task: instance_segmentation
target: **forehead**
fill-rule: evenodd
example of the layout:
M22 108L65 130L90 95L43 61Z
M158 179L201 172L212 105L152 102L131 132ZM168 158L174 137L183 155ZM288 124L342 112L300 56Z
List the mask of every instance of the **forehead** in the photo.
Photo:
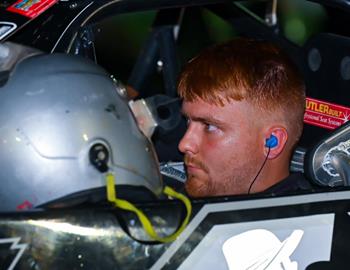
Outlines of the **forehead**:
M209 119L214 118L220 121L230 121L230 122L234 119L238 120L239 119L247 120L254 116L255 111L252 105L245 101L238 101L232 100L228 102L225 102L223 106L209 103L204 101L200 99L197 99L193 101L188 101L184 100L182 106L182 111L184 115L190 118L198 118Z

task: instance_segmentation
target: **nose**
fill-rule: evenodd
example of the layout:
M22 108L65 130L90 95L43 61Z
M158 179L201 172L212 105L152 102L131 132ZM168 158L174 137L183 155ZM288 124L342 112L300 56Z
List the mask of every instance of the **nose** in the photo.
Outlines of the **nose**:
M195 154L198 152L199 146L199 141L200 137L197 129L196 128L194 124L190 124L188 127L186 132L183 137L180 141L178 147L179 150L183 153L188 153Z

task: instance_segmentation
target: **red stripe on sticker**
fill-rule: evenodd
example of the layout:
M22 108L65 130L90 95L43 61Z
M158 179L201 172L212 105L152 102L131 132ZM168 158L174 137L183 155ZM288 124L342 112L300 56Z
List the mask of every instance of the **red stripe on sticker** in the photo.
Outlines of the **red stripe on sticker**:
M26 200L15 208L18 210L26 210L31 209L33 208L33 204L31 203L27 200Z
M20 14L24 16L28 17L32 19L36 17L53 5L59 1L57 0L19 0L16 2L11 6L7 8L8 11Z
M334 129L340 126L349 120L350 116L350 108L330 103L315 99L310 98L306 98L306 110L304 116L304 122L308 124L328 129Z

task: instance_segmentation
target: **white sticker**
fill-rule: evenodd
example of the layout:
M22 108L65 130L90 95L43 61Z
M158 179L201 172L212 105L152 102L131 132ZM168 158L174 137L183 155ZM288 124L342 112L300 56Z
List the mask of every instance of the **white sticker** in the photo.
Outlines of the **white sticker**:
M222 248L229 270L241 270L252 269L261 270L265 269L288 270L294 270L298 269L298 265L297 261L292 261L290 257L295 250L297 248L304 233L303 230L294 230L284 241L280 241L277 236L270 231L265 229L256 229L254 230L250 230L232 237L226 240ZM254 243L254 245L248 244L250 243Z
M17 28L17 25L15 23L9 22L0 21L0 40L4 39L7 36Z
M7 269L9 270L13 270L23 254L28 245L24 243L20 244L19 243L21 238L19 237L16 237L12 238L6 238L0 239L0 244L7 244L12 243L11 247L10 245L10 250L18 250L17 254L14 258L10 265L9 265Z
M228 224L216 225L209 231L203 239L183 262L178 269L205 270L213 269L218 270L232 270L260 269L277 270L284 269L289 270L304 269L311 264L320 261L329 261L331 252L332 240L334 221L334 214L323 214L310 216L257 221Z

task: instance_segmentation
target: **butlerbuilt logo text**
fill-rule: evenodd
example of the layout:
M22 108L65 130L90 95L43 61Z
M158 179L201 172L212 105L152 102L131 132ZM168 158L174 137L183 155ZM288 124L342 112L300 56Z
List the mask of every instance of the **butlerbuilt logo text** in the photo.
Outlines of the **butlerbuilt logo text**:
M304 122L311 125L317 126L328 129L334 129L340 126L349 120L350 114L350 108L349 108L335 104L333 104L323 101L310 98L306 98L306 110L304 116Z

